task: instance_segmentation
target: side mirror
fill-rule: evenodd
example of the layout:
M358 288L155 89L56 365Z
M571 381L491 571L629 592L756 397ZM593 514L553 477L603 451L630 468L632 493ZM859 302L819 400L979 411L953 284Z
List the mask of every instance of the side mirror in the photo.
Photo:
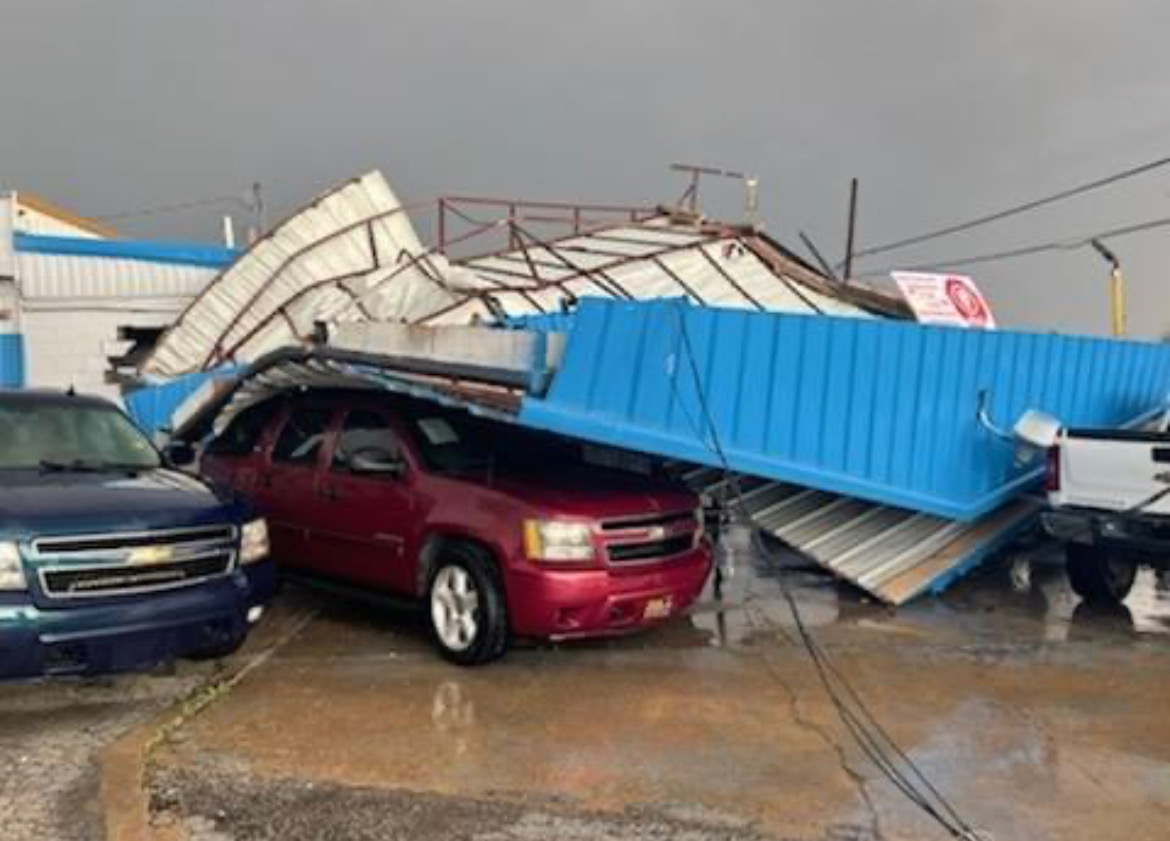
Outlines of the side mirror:
M349 466L352 472L362 474L393 476L400 476L404 473L405 465L400 456L387 450L379 448L364 448L353 453L349 460Z
M167 461L174 467L184 467L192 465L195 461L196 457L196 453L194 447L189 443L185 441L173 441L165 447L163 453Z
M1020 418L1013 429L1014 436L1018 441L1040 450L1046 450L1055 445L1062 428L1060 421L1050 415L1034 410L1028 410Z

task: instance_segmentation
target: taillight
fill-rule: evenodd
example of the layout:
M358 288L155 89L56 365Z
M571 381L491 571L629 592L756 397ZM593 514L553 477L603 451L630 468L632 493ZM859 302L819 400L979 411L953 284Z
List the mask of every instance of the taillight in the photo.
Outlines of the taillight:
M1045 487L1047 492L1059 492L1061 487L1060 464L1060 448L1057 446L1051 446L1047 452L1047 466Z

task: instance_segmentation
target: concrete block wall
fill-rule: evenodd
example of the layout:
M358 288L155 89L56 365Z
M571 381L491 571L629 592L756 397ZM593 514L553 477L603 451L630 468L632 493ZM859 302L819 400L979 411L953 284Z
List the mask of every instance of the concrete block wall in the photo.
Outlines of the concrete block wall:
M162 312L143 313L113 310L45 310L31 311L26 308L22 315L22 328L25 339L25 358L27 386L66 389L72 386L79 392L101 396L120 402L120 391L117 385L106 382L110 350L120 348L119 329L126 326L165 327L174 319L174 313Z

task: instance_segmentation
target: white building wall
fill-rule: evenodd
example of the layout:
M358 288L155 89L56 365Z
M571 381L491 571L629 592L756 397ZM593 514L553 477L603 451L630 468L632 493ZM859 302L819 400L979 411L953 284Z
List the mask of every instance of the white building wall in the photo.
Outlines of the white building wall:
M24 337L25 381L28 387L73 389L118 401L120 388L106 381L110 357L127 352L130 344L119 339L121 327L166 328L218 272L214 268L114 257L17 252L15 256L15 269L19 291L19 328Z
M27 385L34 387L65 389L72 387L82 393L99 395L118 402L120 393L118 386L107 382L108 357L126 351L126 343L119 340L119 329L128 326L164 328L172 322L184 302L174 301L153 311L92 308L32 309L26 304L23 312L22 327L24 335Z

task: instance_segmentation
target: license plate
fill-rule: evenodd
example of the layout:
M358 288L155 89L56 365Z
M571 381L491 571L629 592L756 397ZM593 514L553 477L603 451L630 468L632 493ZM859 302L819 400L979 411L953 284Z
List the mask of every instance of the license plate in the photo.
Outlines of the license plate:
M673 607L673 601L671 597L661 597L648 600L645 606L643 614L643 619L647 620L664 618L670 615Z

